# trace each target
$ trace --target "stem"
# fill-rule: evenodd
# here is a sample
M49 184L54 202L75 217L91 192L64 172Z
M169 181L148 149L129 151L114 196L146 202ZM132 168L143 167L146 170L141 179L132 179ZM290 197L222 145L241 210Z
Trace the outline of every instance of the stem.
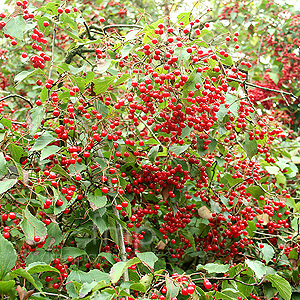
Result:
M52 48L52 52L51 65L49 71L49 78L51 78L53 68L54 64L54 55L55 47L56 31L56 26L55 26L53 34Z
M12 94L7 96L6 96L0 99L0 102L5 101L7 99L17 97L23 100L29 104L32 109L33 107L33 106L31 102L29 102L31 101L22 96L17 94Z

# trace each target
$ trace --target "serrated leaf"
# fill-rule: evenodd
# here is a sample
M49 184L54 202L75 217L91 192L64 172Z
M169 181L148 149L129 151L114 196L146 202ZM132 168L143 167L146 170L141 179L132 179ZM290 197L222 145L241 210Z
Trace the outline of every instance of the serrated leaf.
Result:
M107 203L107 197L105 196L99 196L89 193L87 199L88 197L88 200L94 204L96 208L100 208L104 207Z
M113 84L113 83L116 78L115 76L108 76L99 78L93 80L94 86L94 92L98 95L103 93L106 92L110 85Z
M263 242L264 247L260 249L261 255L262 253L262 257L266 262L266 263L270 262L273 257L275 252L273 247L271 245L264 243Z
M39 236L41 241L42 241L46 240L47 230L44 223L31 214L31 213L28 209L24 209L24 217L20 225L24 233L26 239L26 243L29 245L34 245L37 243L33 240L35 236Z
M37 139L35 143L31 149L31 151L36 151L40 150L44 148L50 143L56 140L54 136L52 136L52 134L46 131L46 132Z
M10 19L6 24L3 30L3 31L11 36L21 40L23 39L24 31L25 33L26 22L20 14L19 16L15 16L11 18Z
M153 162L154 161L155 161L157 155L159 150L159 145L155 145L157 146L153 146L150 150L148 154L148 156L149 160Z
M189 145L181 145L183 146L175 145L171 145L169 149L169 150L173 152L174 154L179 155L184 152L189 148Z
M292 288L288 281L282 277L277 274L270 274L265 277L265 278L270 281L273 287L277 289L281 297L285 300L290 300L292 295Z
M248 266L248 267L252 269L257 277L258 278L260 279L266 274L267 268L262 262L258 261L252 261L247 259L245 262Z
M112 266L111 270L110 271L111 282L113 283L117 283L125 271L127 269L131 266L141 262L142 261L138 258L136 257L131 259L126 262L119 262Z
M66 259L69 256L73 256L71 257L75 258L79 256L87 255L87 254L84 250L74 247L65 247L62 249L62 253L61 255L62 259Z
M249 140L249 136L247 132L245 135L245 137L244 148L250 160L255 154L256 156L257 150L257 141L255 139L251 140Z
M0 238L0 279L1 279L14 267L17 260L17 257L16 252L11 242L10 242L4 238L1 233Z
M43 272L54 272L59 273L59 270L45 263L41 262L33 262L27 266L25 270L30 274L38 273Z
M53 145L49 146L47 146L43 149L41 153L40 160L44 160L45 159L49 156L56 153L60 150L61 150L61 148L57 146Z
M14 179L5 179L0 181L0 195L4 193L14 186L18 181L18 179L16 178Z
M0 293L3 294L7 294L9 291L10 290L15 286L15 281L13 280L9 280L5 281L0 281Z
M140 260L148 265L152 268L154 268L154 265L157 260L158 262L158 257L152 252L148 252L138 253L137 251L136 255Z
M209 272L207 273L226 273L229 269L230 265L228 264L209 263L204 265L203 264L203 268Z
M33 108L29 111L27 116L26 119L27 124L31 135L34 135L40 126L42 121L44 117L45 112L45 108L42 106L38 106L34 108Z

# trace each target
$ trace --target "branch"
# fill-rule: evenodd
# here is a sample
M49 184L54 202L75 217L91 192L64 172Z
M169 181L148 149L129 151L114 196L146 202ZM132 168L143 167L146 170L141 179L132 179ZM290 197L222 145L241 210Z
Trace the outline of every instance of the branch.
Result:
M17 94L12 94L7 96L6 96L0 99L0 102L5 101L7 99L17 97L23 100L29 104L32 109L33 107L33 106L31 102L29 102L31 101L22 96Z
M49 71L49 78L51 78L53 68L54 62L54 55L55 47L56 31L56 26L55 26L53 34L52 49L51 65Z
M298 97L297 97L292 93L287 92L279 90L272 89L261 86L251 83L241 80L229 77L228 78L229 81L233 81L241 83L244 85L245 85L261 89L265 90L282 94L293 97L293 98L298 99Z

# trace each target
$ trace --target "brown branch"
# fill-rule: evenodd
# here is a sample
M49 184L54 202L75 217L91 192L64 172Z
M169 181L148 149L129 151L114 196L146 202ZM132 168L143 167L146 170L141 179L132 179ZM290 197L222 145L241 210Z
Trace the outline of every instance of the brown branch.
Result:
M17 97L23 100L29 104L32 109L33 107L33 106L31 102L29 102L31 101L22 96L17 94L12 94L7 96L6 96L0 99L0 102L5 101L7 99Z

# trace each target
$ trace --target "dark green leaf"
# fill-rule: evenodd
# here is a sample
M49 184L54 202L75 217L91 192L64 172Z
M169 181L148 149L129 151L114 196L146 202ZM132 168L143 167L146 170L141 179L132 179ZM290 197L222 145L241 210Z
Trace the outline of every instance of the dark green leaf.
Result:
M281 297L285 300L290 300L291 298L292 292L292 288L288 281L282 277L277 274L268 274L266 277L266 279L270 281L273 287L277 289Z
M1 233L0 238L0 279L1 279L14 267L17 260L17 257L16 252L11 242L10 242L4 238Z

